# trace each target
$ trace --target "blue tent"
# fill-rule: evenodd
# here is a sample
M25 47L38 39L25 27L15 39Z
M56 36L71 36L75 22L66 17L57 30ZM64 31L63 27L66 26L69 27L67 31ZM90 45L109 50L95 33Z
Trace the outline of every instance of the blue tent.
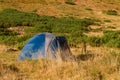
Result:
M32 37L23 48L18 58L20 60L25 60L26 58L33 59L45 58L50 59L56 59L60 58L62 60L67 60L65 59L73 57L69 48L67 42L66 38L61 36L56 36L50 33L40 33L42 34L38 34Z

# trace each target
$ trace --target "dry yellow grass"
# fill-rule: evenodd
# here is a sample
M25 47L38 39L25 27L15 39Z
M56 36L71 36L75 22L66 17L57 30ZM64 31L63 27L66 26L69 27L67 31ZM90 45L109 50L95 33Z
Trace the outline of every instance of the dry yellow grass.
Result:
M58 61L46 60L42 59L38 60L33 60L17 61L17 57L19 52L15 52L3 53L0 54L0 80L119 80L120 78L120 51L116 49L103 48L93 47L88 46L87 49L89 53L87 54L81 54L80 49L82 48L76 48L76 52L75 49L72 49L73 54L75 55L77 60L75 61L64 62Z
M0 45L0 53L2 53L2 51L7 47L4 45Z

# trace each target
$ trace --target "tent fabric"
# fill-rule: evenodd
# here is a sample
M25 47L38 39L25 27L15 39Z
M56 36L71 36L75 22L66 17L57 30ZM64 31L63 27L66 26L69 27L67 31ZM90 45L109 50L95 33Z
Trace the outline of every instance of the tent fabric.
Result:
M19 56L18 55L18 60L25 60L26 58L33 59L45 58L50 59L55 59L55 60L59 58L62 60L66 60L69 56L70 59L72 56L72 54L67 43L67 41L65 37L60 36L56 36L50 33L40 33L42 34L38 34L32 37L23 48Z

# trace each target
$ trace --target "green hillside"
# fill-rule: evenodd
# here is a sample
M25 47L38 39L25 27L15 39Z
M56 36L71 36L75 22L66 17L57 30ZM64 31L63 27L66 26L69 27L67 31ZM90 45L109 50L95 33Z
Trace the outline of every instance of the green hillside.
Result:
M102 22L100 20L93 18L84 18L80 19L72 17L63 17L59 18L52 16L43 16L45 15L40 16L35 13L31 13L23 12L13 9L6 9L2 11L1 10L0 17L0 31L1 29L0 35L1 39L1 43L4 43L10 45L17 45L18 48L21 49L26 41L32 36L38 33L44 32L48 32L59 35L67 37L68 41L72 48L72 46L76 46L81 43L85 42L92 46L102 46L103 44L108 46L109 47L120 47L120 36L119 38L120 31L115 31L98 29L93 29L90 27L88 26L93 25L100 25ZM94 31L99 31L101 30L103 31L103 35L102 37L88 36L83 33L88 33L91 31L96 32ZM21 34L19 30L24 26L28 27L22 29L24 34ZM18 28L18 30L14 30L14 28ZM108 39L109 35L111 37ZM27 35L28 34L30 35ZM19 36L20 35L22 36Z
M120 22L119 24L120 18L120 0L0 0L0 80L119 80L120 78L120 41ZM27 41L33 36L42 32L48 32L52 33L56 35L65 36L67 39L71 50L76 59L76 61L65 62L40 59L41 60L26 60L22 62L16 60L21 50ZM87 54L84 54L83 49L83 44L86 43L86 48Z

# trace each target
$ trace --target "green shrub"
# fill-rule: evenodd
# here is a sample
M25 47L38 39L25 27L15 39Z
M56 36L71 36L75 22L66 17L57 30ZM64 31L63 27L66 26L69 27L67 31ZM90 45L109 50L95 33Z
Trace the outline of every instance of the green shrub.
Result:
M16 44L18 42L16 41L17 37L15 36L0 36L0 43L5 43L3 44L11 46L12 44L12 46Z
M117 11L113 10L108 10L107 12L106 10L106 14L111 15L118 15Z
M88 42L91 46L95 46L98 47L102 45L102 41L100 37L98 37L92 36L94 37L89 37Z
M110 40L114 40L118 38L119 38L120 32L120 31L113 31L108 30L104 31L104 34L102 38L104 43L106 43L110 41Z
M23 12L13 9L6 9L1 12L0 13L0 27L2 28L0 34L2 36L4 36L2 41L1 42L11 45L9 44L16 44L20 50L22 48L24 43L32 36L38 33L44 32L48 32L57 33L59 36L59 34L63 36L63 35L68 38L68 42L71 44L75 44L74 45L78 44L82 42L83 34L84 31L89 31L89 27L88 26L93 24L98 21L94 20L96 19L87 18L79 19L71 17L65 17L57 18L53 16L38 16L37 14L33 13L29 13ZM19 37L17 37L17 33L13 31L7 29L10 27L14 27L15 26L30 26L30 28L25 28L25 34L29 34L29 36L23 35L25 36ZM8 37L6 36L9 35ZM73 43L74 42L76 43Z
M20 49L21 49L28 40L28 39L32 37L32 35L25 35L20 37L16 36L0 36L0 45L2 43L9 46L17 46L19 50Z
M104 31L104 34L102 38L102 42L108 46L109 47L115 47L119 48L120 46L120 31L111 31L107 30L109 31Z
M0 36L13 36L18 35L18 33L14 31L10 30L6 28L0 28Z
M120 38L116 38L118 39L112 39L107 42L107 46L110 47L120 48Z
M109 22L110 24L111 20L104 20L104 22Z
M83 20L82 18L81 25L86 27L90 25L94 24L95 20L94 22L94 19L88 18L84 18Z
M74 0L68 0L64 3L71 5L77 5L72 1Z
M107 28L113 29L117 29L113 26L108 26Z
M39 20L38 16L39 17L37 14L31 13L20 12L20 11L13 9L6 9L4 10L0 13L0 27L4 27L17 26L33 26L34 22Z
M92 11L92 9L90 8L85 8L85 10Z
M111 47L120 48L120 31L112 31L106 30L108 31L104 31L104 35L101 37L89 37L87 43L88 43L92 46L98 46L105 45L109 47Z
M19 42L17 45L17 47L20 51L22 49L27 41L22 41L24 42Z

